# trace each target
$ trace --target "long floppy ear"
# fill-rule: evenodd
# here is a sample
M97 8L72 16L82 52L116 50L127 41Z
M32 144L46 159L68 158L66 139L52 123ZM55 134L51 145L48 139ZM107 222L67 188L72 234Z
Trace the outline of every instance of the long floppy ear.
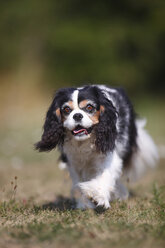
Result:
M49 151L56 147L57 145L61 145L63 143L64 139L64 134L63 123L62 125L60 110L59 105L59 101L60 97L64 92L59 91L56 95L51 105L50 106L46 115L46 118L43 129L44 129L41 139L42 140L35 144L35 149L39 150L41 152L45 151Z
M96 136L96 140L95 142L97 150L103 153L107 153L109 151L113 151L113 150L115 146L116 134L117 136L116 121L117 117L116 110L111 101L105 98L106 97L102 95L100 101L101 105L100 106L100 116L99 123L96 125L95 130Z

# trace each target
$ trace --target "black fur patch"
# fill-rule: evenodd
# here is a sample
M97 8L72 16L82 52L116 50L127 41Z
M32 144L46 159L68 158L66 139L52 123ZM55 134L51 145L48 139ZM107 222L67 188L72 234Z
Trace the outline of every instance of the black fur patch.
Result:
M129 165L129 161L134 151L138 149L136 142L137 136L137 130L135 122L136 116L135 112L134 111L133 106L126 93L124 89L122 88L116 88L117 92L118 92L118 96L116 96L117 101L118 105L119 116L120 120L120 129L118 134L118 138L121 142L122 144L122 140L125 132L125 127L127 127L127 131L128 130L126 134L127 136L127 142L125 150L126 150L125 155L124 153L123 159L124 165L125 167ZM126 116L129 116L129 120L127 120Z
M102 93L96 88L95 90L97 90L97 97L99 101L100 106L104 106L104 111L100 113L100 117L99 122L95 127L96 140L95 143L97 150L103 152L101 153L106 153L109 151L113 151L113 150L115 147L115 142L117 134L116 125L116 121L117 117L116 110L111 101L104 97Z
M95 102L96 106L96 108L98 111L100 106L99 99L99 92L97 88L96 87L86 86L84 88L79 91L78 99L78 103L79 103L84 100L93 100L91 101Z
M94 127L94 131L96 136L96 139L95 144L98 151L99 152L106 153L113 150L115 146L115 141L117 133L116 130L116 110L111 101L110 101L106 98L104 96L100 89L96 86L87 86L80 90L78 99L80 103L83 99L88 99L94 101L96 105L97 110L99 110L101 105L104 106L104 112L100 114L99 123Z
M44 129L43 135L42 136L41 141L35 144L35 148L41 152L45 151L49 151L56 147L58 145L62 146L61 145L63 144L65 134L62 121L57 117L56 112L57 109L60 108L62 103L69 101L70 95L73 93L74 89L75 88L65 88L67 89L62 89L57 92L53 101L49 108L47 113L46 118L43 129Z

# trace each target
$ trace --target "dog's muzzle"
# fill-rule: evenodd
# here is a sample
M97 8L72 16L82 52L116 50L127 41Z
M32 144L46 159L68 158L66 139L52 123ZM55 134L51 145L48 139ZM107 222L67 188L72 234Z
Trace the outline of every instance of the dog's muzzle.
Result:
M72 129L72 134L75 136L79 136L86 135L90 134L92 130L92 127L89 128L85 128L80 125L77 125L73 131Z

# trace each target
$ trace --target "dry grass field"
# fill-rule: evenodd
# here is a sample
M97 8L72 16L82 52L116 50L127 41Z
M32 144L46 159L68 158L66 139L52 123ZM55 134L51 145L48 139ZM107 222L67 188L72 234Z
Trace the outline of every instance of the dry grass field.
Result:
M70 180L66 171L59 170L57 162L58 154L56 151L44 154L40 154L33 150L33 144L39 139L43 120L49 101L47 97L44 98L38 97L38 103L34 102L34 95L26 90L21 94L22 99L17 98L21 90L17 91L14 87L10 90L10 94L5 97L7 90L6 85L0 99L2 120L0 126L0 247L5 248L34 247L32 248L45 247L51 248L57 247L61 248L74 247L127 247L154 248L165 247L165 159L161 158L158 167L153 171L148 172L145 177L133 185L128 185L131 192L131 196L129 200L125 202L113 202L111 208L103 213L99 208L97 211L87 210L83 211L79 210L73 210L74 202L69 199L70 184ZM152 101L142 102L138 101L136 104L138 110L142 115L147 116L149 122L148 127L158 144L162 145L165 140L163 135L165 134L165 122L163 102L150 108ZM21 100L26 98L26 102ZM37 94L35 91L35 99Z

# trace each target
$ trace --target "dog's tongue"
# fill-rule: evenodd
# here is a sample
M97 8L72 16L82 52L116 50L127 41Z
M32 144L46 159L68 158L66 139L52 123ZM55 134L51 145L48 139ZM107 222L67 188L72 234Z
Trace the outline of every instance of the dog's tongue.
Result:
M73 132L75 135L80 133L85 132L86 135L88 135L88 133L86 129L81 129L77 130L73 130Z

